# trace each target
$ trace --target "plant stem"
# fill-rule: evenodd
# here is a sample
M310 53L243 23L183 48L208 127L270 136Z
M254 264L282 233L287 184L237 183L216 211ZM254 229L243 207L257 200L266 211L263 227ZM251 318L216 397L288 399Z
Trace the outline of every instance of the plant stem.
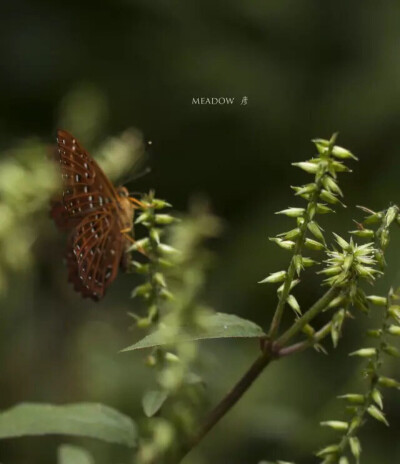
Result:
M232 389L210 413L199 429L181 450L179 458L176 462L180 462L204 437L237 402L250 387L257 378L269 364L274 359L278 358L282 351L275 351L274 346L264 345L267 349L256 359L248 370ZM317 315L337 296L339 289L335 287L331 287L297 322L277 340L276 346L281 346L301 330L303 326ZM320 339L324 337L327 333L327 325L314 335ZM312 345L314 340L307 340L306 344L292 351L295 352ZM288 351L287 355L291 354L288 346Z
M304 326L318 315L322 311L326 308L329 304L338 294L340 290L337 286L333 286L305 313L298 319L295 322L289 329L280 336L276 342L276 346L282 347L301 330Z
M220 420L238 401L249 388L261 373L273 359L269 353L264 352L256 359L248 370L232 389L214 409L209 414L205 421L182 450L178 462L186 456Z
M332 321L330 321L326 324L309 339L297 343L283 348L279 350L277 354L279 358L283 357L303 351L310 347L311 347L320 341L324 338L330 333L332 325Z

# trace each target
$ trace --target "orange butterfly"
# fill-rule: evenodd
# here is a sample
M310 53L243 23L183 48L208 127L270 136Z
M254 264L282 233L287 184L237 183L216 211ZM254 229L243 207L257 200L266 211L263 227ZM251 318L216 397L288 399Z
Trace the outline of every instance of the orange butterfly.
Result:
M57 141L58 147L55 159L59 162L63 184L62 195L52 201L51 215L58 227L62 230L70 232L67 249L67 263L69 275L68 280L73 283L75 290L81 293L83 297L89 297L97 301L103 297L107 288L116 277L125 252L130 242L135 242L128 232L133 231L134 210L140 202L129 196L128 190L124 187L115 188L99 166L76 139L67 131L59 130L57 134Z

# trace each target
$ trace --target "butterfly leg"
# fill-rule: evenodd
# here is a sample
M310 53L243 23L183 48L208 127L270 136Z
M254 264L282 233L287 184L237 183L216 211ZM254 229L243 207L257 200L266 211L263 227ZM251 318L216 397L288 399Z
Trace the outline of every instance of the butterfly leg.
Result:
M146 209L146 205L140 201L133 197L128 197L128 200L133 203L136 207L139 207L143 209Z
M130 227L123 229L120 231L128 241L129 241L133 244L136 244L137 242L130 234L129 236L129 232L131 232L132 228L128 228ZM136 250L138 251L144 255L147 256L147 255L143 248L140 247Z

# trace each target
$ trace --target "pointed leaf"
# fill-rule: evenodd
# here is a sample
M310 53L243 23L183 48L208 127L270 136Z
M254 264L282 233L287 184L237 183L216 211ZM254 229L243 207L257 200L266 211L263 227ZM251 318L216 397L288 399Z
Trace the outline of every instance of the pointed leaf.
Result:
M224 338L259 338L265 336L265 334L260 326L251 321L244 319L232 314L216 313L202 318L202 329L197 328L193 329L186 327L180 327L176 334L176 327L172 328L174 334L173 343L200 340ZM152 333L133 345L122 350L123 352L169 344L171 344L171 338L169 335L171 328L164 326Z
M136 427L132 419L110 407L95 403L80 403L60 406L56 405L44 404L23 403L19 405L0 413L0 438L11 438L25 436L33 436L55 434L90 437L110 442L122 444L132 447L136 445Z
M144 396L142 400L142 404L144 412L147 417L151 417L158 412L168 397L168 392L164 390L157 390L153 391L147 391Z
M80 447L76 446L68 445L61 445L58 450L58 464L94 464L94 460L90 453L89 453L84 449Z

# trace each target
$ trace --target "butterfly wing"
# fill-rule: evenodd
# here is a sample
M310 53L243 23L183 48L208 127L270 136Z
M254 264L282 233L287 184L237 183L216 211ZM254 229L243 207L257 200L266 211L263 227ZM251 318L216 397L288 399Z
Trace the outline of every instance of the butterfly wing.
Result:
M59 130L57 134L57 142L58 146L56 158L60 166L63 183L62 195L53 201L51 215L60 229L65 230L71 230L67 251L67 262L69 274L69 279L73 284L75 289L84 296L97 300L103 297L106 289L116 277L127 240L121 232L121 228L126 228L126 221L121 212L121 200L116 190L98 165L74 137L66 131Z
M55 158L59 162L63 184L62 197L53 204L51 215L55 220L56 224L62 229L75 227L76 223L73 219L80 219L84 217L89 213L106 205L112 203L116 204L118 199L117 193L114 187L105 175L97 163L71 134L63 130L59 130L57 134L57 150ZM60 207L60 201L63 206L66 213Z
M69 272L69 280L74 284L74 288L84 296L97 300L103 297L106 289L116 277L124 248L127 240L122 236L117 219L108 209L102 208L86 216L74 230L69 239L67 261Z

